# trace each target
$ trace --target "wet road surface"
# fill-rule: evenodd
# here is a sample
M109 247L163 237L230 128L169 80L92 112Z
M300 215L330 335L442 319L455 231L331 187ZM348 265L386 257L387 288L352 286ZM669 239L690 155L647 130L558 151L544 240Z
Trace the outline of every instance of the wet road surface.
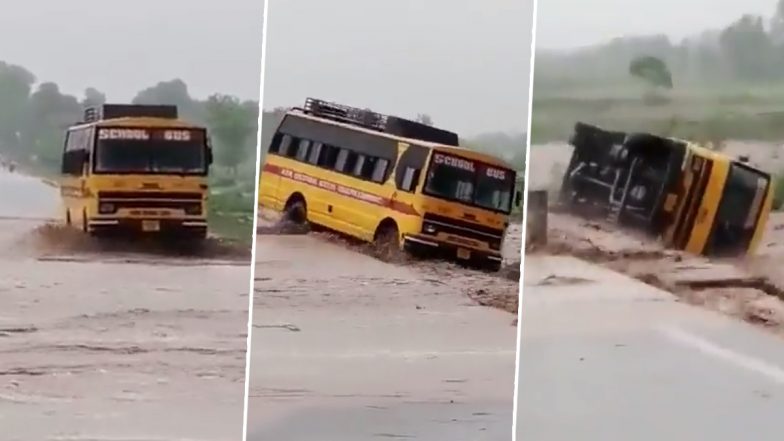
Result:
M387 264L317 234L280 236L262 235L257 240L249 415L249 440L278 440L329 439L352 440L392 439L509 440L511 435L516 336L512 314L472 303L465 293L471 286L518 291L516 282L440 263Z
M57 216L59 204L57 191L39 181L16 174L0 173L0 314L0 426L5 440L200 440L241 440L242 426L249 269L245 258L232 261L181 259L139 254L71 253L36 248L40 241L28 240L46 220Z
M614 272L570 257L530 256L526 257L523 305L517 433L517 439L537 441L576 439L591 441L631 439L645 441L666 439L728 441L751 439L764 441L781 439L780 413L784 405L784 348L779 337L751 325L718 313L679 303L671 294Z

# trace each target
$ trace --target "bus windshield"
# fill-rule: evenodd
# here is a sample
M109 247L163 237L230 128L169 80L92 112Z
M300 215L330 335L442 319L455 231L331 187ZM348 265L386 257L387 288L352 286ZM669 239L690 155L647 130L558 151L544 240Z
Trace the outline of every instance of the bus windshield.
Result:
M207 159L205 138L202 131L173 129L154 130L140 129L100 129L96 143L94 169L96 173L143 174L170 174L203 175L207 172Z
M432 157L425 185L424 192L429 195L499 212L510 214L515 182L515 173L507 169L492 166L479 162L451 155L435 152Z

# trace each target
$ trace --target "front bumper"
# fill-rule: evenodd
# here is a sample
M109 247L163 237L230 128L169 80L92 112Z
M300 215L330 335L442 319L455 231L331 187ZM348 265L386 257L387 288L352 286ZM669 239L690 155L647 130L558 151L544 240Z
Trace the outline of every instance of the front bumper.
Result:
M491 262L499 264L504 260L500 252L487 251L443 241L431 236L416 234L404 235L404 247L406 250L414 253L423 251L450 260L462 261L478 263L483 262Z
M103 217L90 219L88 223L88 228L90 232L100 233L105 232L117 232L167 235L184 233L198 235L206 235L208 224L206 219L154 219Z

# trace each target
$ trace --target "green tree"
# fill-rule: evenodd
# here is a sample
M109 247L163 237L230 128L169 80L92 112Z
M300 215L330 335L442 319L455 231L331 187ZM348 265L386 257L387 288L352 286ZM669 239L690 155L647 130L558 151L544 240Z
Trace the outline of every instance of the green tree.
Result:
M76 97L62 94L57 84L50 82L39 84L37 89L30 97L26 124L22 131L22 137L25 143L25 147L30 149L31 156L35 157L41 163L52 166L59 164L65 133L67 128L81 119L81 105Z
M89 87L84 92L84 98L82 102L83 107L97 106L106 103L106 95L95 88Z
M22 67L9 64L0 61L0 150L8 150L13 151L20 148L19 130L24 122L30 94L36 79L32 73Z
M668 66L662 59L651 56L641 56L632 60L629 65L629 74L644 81L653 88L672 89L673 85L672 75Z
M142 90L132 100L132 104L167 105L174 105L178 107L179 115L183 118L194 122L203 123L207 120L203 107L190 96L187 84L183 80L177 79L160 82L153 86Z
M205 104L208 125L214 141L217 162L235 172L240 163L247 157L249 141L256 130L255 116L251 106L240 102L236 97L226 95L216 94L209 97Z
M745 15L721 32L719 39L720 47L726 61L737 79L758 80L767 79L780 74L776 61L781 59L777 54L773 43L770 37L766 32L762 17L750 15Z

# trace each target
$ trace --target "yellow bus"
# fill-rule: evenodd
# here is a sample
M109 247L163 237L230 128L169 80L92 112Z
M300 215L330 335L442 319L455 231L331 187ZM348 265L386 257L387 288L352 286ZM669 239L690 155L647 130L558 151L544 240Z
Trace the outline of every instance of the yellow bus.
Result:
M200 239L206 238L208 228L206 210L208 189L207 178L212 156L206 129L179 119L176 106L126 105L107 104L86 109L83 122L68 128L63 150L60 189L64 207L65 222L90 234L115 232L144 233Z
M575 148L562 185L561 200L578 213L605 216L609 221L643 230L662 239L666 246L696 254L725 257L754 253L760 242L772 207L773 185L769 174L711 148L688 141L642 133L632 134L608 131L578 122L570 142Z
M283 117L272 139L260 177L259 204L263 207L285 213L290 219L330 229L376 245L378 249L434 253L478 267L499 270L503 261L501 251L512 208L520 203L521 193L516 190L516 172L512 166L491 156L459 147L457 134L400 118L320 100L308 99L304 107L291 109Z

